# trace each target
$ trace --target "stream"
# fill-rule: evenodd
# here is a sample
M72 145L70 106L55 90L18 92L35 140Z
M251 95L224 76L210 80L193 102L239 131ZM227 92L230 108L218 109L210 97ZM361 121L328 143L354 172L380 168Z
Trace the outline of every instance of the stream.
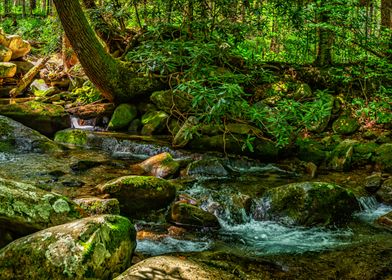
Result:
M318 261L326 256L335 258L334 252L341 258L345 256L355 262L355 258L351 256L353 248L360 245L365 251L368 245L373 254L369 254L369 262L377 266L380 260L374 259L374 255L383 250L389 250L391 233L373 226L373 221L382 215L392 211L392 207L378 203L374 197L359 197L361 211L355 214L353 220L347 227L339 228L305 227L291 225L263 219L269 201L263 201L260 194L269 188L289 183L309 180L308 176L288 171L276 165L255 162L249 165L241 165L241 161L233 161L231 174L223 177L209 176L197 176L185 182L180 192L199 201L202 209L214 214L218 219L222 229L215 231L189 230L183 235L170 234L170 226L164 222L164 212L157 220L149 219L134 221L138 231L149 233L139 238L136 253L141 258L165 254L182 254L208 262L216 258L216 254L272 262L296 267L297 262L316 263L313 269L333 269L336 260L325 266L325 261ZM116 141L105 143L105 149L71 149L53 155L30 153L20 153L14 154L0 153L0 177L30 183L44 189L54 191L68 196L72 199L99 195L94 186L117 177L131 174L129 166L153 154L160 153L160 149L154 150L156 146L145 144L135 155L135 150L129 151L126 145L122 146ZM329 179L329 174L321 175L324 181L336 181L336 176L344 178L350 176L352 184L358 184L364 176L360 173L334 175ZM96 162L87 169L79 169L79 162ZM274 275L272 279L280 279L278 274L285 270L282 265L278 272L274 271L268 276ZM256 274L257 268L248 269L249 275ZM236 261L226 257L228 263ZM295 277L291 274L281 277Z

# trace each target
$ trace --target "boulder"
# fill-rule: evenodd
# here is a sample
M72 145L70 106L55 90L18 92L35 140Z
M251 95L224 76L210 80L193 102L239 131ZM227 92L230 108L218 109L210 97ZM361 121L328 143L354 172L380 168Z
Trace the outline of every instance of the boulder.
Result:
M86 218L47 229L19 239L9 244L0 251L0 279L81 279L111 279L125 270L130 265L133 252L136 246L136 235L134 227L129 220L120 216L105 215Z
M61 151L60 147L48 138L33 130L7 117L0 115L0 152L52 152Z
M229 173L223 165L223 162L218 159L201 159L203 160L198 160L191 163L190 163L186 169L186 175L191 176L206 176L221 177L225 177L229 175Z
M336 147L332 152L328 161L328 167L333 170L340 171L347 171L351 169L354 150L355 144L356 146L359 142L355 140L347 139L346 139L337 146Z
M190 280L203 279L207 280L210 279L219 280L234 279L237 278L227 272L216 268L212 268L204 264L195 262L191 260L172 256L159 256L157 257L149 258L134 265L122 274L113 280L150 279L158 280L171 279L175 279Z
M332 95L324 93L318 96L318 100L317 101L321 103L322 109L325 114L320 117L319 119L315 120L312 121L306 124L306 127L309 131L319 133L323 132L327 127L332 115L332 110L333 112L335 98Z
M382 174L383 173L380 172L376 173L366 177L364 181L365 181L365 189L370 193L375 193L381 187L382 179Z
M54 137L54 141L73 145L78 145L82 146L87 145L88 139L88 132L84 130L76 129L66 129L57 132Z
M29 184L17 182L0 178L0 228L8 229L19 235L25 235L53 226L65 223L77 219L81 217L80 210L78 206L67 198L60 195L39 189Z
M392 205L392 178L384 181L380 188L377 190L376 195L377 199L382 202L387 204Z
M17 70L16 74L19 75L24 75L29 71L35 66L34 64L28 61L12 61L12 63L13 63L17 66Z
M29 43L21 38L21 36L17 35L9 35L11 36L7 36L5 42L2 44L9 48L12 52L12 56L11 60L14 60L22 57L29 53L31 49L31 47Z
M172 206L167 217L167 221L179 226L194 228L210 228L219 229L220 225L217 218L212 214L206 211L205 211L194 205L180 201L176 201Z
M380 169L386 172L392 172L392 143L381 144L375 151L375 154L373 158L373 159Z
M90 215L96 215L109 214L118 215L120 214L120 210L119 203L117 199L103 199L95 197L87 197L85 198L80 198L73 200L83 211L85 214Z
M7 62L0 62L0 79L3 78L11 78L15 75L17 70L17 66L13 63Z
M27 126L34 129L47 136L51 136L55 134L58 130L64 129L70 127L70 118L62 106L50 104L43 103L34 101L27 101L29 102L11 104L0 106L0 114L11 118L22 123Z
M152 157L138 164L131 166L131 170L135 173L141 175L145 175L154 176L160 178L166 178L172 176L178 172L180 165L178 161L174 161L170 153L165 152Z
M8 48L0 44L0 62L9 62L11 59L12 55L12 51Z
M134 119L129 125L127 131L130 133L137 134L140 130L142 128L142 124L140 119L136 118L138 119Z
M319 165L326 160L327 156L327 152L325 150L324 146L320 143L314 140L310 139L303 139L299 138L296 140L297 152L297 157L303 161L316 163L314 164Z
M176 192L176 187L171 183L163 179L150 176L125 176L110 181L99 186L98 189L103 193L111 194L110 196L119 199L121 212L131 217L139 216L150 211L165 208L174 200Z
M108 130L118 130L127 128L133 119L135 119L137 115L137 111L136 106L128 104L120 104L115 110L112 116L108 126Z
M322 226L343 225L350 221L352 214L356 211L360 209L358 202L353 193L335 184L322 182L303 182L299 183L294 183L278 187L268 190L264 196L265 206L265 218L269 219L278 220L290 224L294 224L306 226L313 226L317 225Z
M298 101L299 100L301 100L312 97L313 95L313 93L309 85L305 83L301 84L299 84L297 89L296 90L293 94L293 98Z
M381 227L390 231L392 231L392 212L388 212L387 214L383 215L376 220L375 223L377 226Z
M160 109L167 113L171 114L173 109L175 109L181 112L188 112L191 108L191 97L187 94L183 92L179 91L167 90L159 91L155 92L151 95L150 100Z
M162 132L166 127L166 122L169 117L165 112L161 111L149 111L143 115L141 121L143 125L141 132L142 135L149 135L158 134Z
M359 124L357 120L351 117L346 115L343 115L333 122L332 127L333 131L338 134L345 135L350 135L357 131L358 127L359 129Z

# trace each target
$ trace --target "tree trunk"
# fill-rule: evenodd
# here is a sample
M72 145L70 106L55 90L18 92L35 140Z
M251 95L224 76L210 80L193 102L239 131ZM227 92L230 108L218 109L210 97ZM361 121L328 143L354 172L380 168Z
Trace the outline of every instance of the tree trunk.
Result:
M327 66L332 64L332 48L334 40L334 37L332 31L327 28L322 27L318 27L318 39L317 56L315 62L316 66ZM329 23L329 18L328 11L323 10L321 13L319 20L320 23Z
M381 3L381 26L387 29L389 29L391 33L392 33L392 0L382 0ZM387 47L386 45L387 50L385 55L391 62L392 58L392 34L389 37L389 42Z
M160 83L143 77L139 77L134 73L130 71L124 63L115 59L105 51L88 22L83 12L80 4L78 0L53 0L65 32L80 62L89 78L100 91L104 97L111 101L119 103L128 101L139 95L153 92L161 87Z

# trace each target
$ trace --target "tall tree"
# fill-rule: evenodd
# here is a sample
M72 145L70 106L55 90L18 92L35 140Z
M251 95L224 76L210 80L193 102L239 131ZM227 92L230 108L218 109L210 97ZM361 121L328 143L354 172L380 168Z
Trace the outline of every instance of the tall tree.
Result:
M113 58L110 54L105 51L88 22L85 16L78 0L54 0L55 6L65 32L77 56L87 75L94 84L101 92L104 97L111 101L118 102L128 101L137 96L151 92L160 88L161 84L156 80L151 80L143 77L139 77L136 73L130 70L127 64Z

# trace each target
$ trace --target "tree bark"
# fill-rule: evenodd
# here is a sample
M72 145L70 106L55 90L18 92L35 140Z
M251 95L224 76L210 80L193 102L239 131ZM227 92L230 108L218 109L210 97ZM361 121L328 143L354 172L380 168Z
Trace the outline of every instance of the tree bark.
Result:
M387 29L389 29L391 33L392 33L392 0L382 0L381 3L381 26ZM385 55L391 62L392 58L392 34L389 37L389 42L387 47L386 45L387 50Z
M328 29L323 27L319 27L318 30L318 39L317 56L315 62L316 66L327 66L332 64L332 50L334 39L334 35L331 30ZM330 19L327 11L322 11L320 15L319 22L322 23L329 23Z
M129 70L126 64L113 58L110 54L105 51L88 22L83 12L80 4L78 0L53 0L65 32L80 62L89 78L100 91L103 97L107 99L118 103L132 100L133 98L142 94L150 93L160 88L161 84L157 81L137 76L137 74Z

